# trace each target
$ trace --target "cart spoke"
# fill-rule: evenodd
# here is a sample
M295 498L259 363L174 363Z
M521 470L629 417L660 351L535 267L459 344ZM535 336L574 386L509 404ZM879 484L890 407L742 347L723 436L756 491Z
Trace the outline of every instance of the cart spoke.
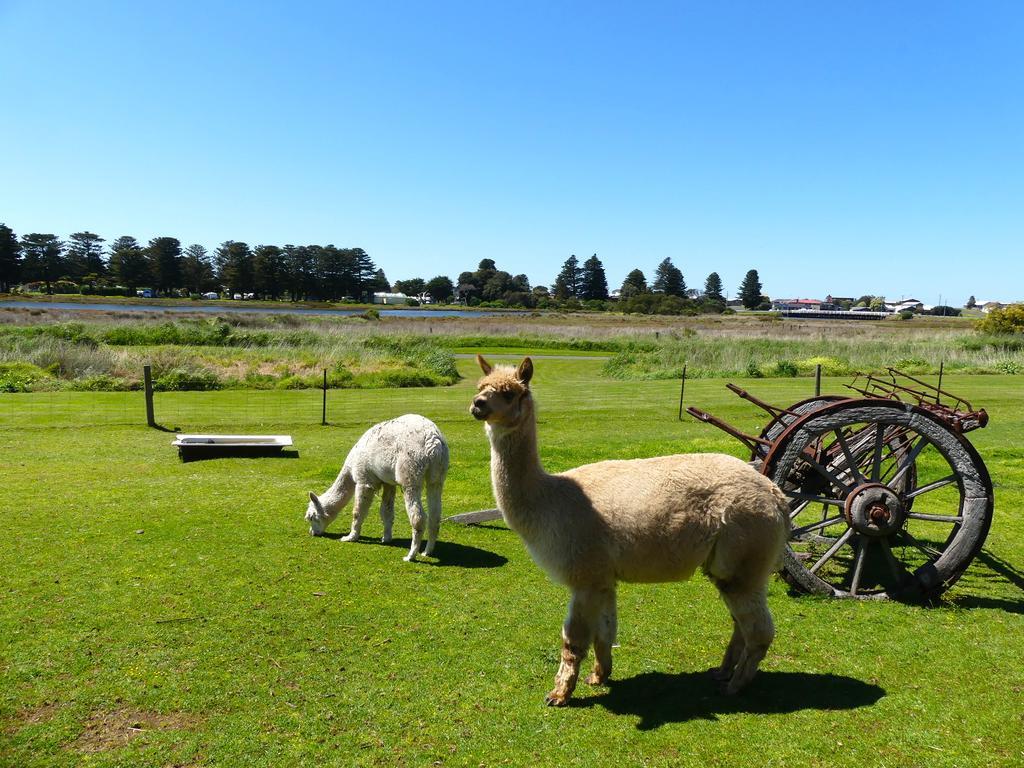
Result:
M910 544L932 559L938 559L942 553L930 545L921 541L904 529L901 532L901 536Z
M801 458L817 472L827 479L835 487L842 490L848 487L847 483L843 482L838 476L814 459L806 455Z
M882 453L885 446L884 431L884 426L880 421L876 426L876 435L872 462L870 479L875 482L878 482L881 476Z
M858 538L857 554L850 589L850 595L856 595L859 587L870 540L868 537L862 536Z
M929 492L949 485L957 481L957 475L954 473L928 484L920 487L904 495L904 499L911 499Z
M830 559L835 555L838 551L852 536L854 532L852 528L846 531L825 553L809 570L811 573L815 573Z
M962 523L964 519L962 515L943 515L909 512L906 517L926 521L955 524Z
M792 509L790 513L790 520L793 520L807 508L811 502L811 500L805 500Z
M859 470L858 463L855 459L849 445L843 435L841 429L834 430L839 445L846 460L846 467L856 484L860 484L865 480Z
M834 517L825 519L820 521L793 529L791 533L791 538L797 538L812 531L828 527L845 520L844 515L839 515Z
M799 491L787 491L786 495L793 499L797 499L804 500L808 502L813 502L840 507L845 507L845 501L840 499L831 499L811 494L807 494Z
M898 470L888 482L889 487L894 487L899 480L913 464L916 459L923 449L929 442L923 435L900 463Z

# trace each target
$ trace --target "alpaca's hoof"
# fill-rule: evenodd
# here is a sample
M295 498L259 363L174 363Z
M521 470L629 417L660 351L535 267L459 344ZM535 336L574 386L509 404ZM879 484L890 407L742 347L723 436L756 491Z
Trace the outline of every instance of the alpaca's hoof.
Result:
M403 557L403 561L408 562L415 562L416 558L415 554L410 554Z
M560 694L556 691L551 691L545 698L545 704L548 706L559 707L563 707L567 705L570 697L567 695Z
M353 542L358 540L359 538L358 534L349 533L347 536L342 537L341 541L348 542Z
M732 670L720 667L709 669L711 677L716 681L723 683L727 683L732 677Z
M392 540L392 536L383 536L381 540L382 545L383 544L390 544Z
M586 684L593 686L597 686L604 685L607 681L607 676L601 676L596 673L591 673L585 680Z

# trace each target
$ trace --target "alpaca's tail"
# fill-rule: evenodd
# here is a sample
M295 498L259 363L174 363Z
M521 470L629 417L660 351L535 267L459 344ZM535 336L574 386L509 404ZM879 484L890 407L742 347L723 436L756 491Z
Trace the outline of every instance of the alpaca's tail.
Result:
M775 506L775 514L778 524L779 539L778 544L777 569L783 568L783 557L786 545L789 539L792 527L790 513L789 500L777 485L772 482L772 495Z
M424 450L428 460L426 472L426 480L427 484L443 485L449 468L450 457L448 445L439 431L427 435L424 442Z

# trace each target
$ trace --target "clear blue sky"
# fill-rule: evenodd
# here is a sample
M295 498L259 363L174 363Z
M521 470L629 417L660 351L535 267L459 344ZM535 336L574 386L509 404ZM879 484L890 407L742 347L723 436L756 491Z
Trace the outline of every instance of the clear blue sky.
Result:
M227 238L256 243L327 243L365 248L390 279L457 274L490 257L502 268L549 286L568 255L601 257L612 288L635 266L652 279L655 265L670 256L693 287L717 270L733 295L747 268L758 268L766 291L775 297L878 294L957 304L973 294L980 299L1024 299L1024 2L731 2L602 3L598 2L65 2L0 0L0 218L18 233L92 230L106 237L168 235L212 248Z

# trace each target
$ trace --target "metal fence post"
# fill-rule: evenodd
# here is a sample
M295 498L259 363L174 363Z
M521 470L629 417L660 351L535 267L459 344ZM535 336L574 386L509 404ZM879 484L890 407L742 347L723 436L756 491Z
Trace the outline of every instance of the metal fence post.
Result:
M144 365L144 387L145 397L147 426L152 427L156 426L154 411L151 365Z
M323 389L322 412L322 420L321 425L326 427L327 423L326 415L327 411L327 370L324 368L323 375Z

